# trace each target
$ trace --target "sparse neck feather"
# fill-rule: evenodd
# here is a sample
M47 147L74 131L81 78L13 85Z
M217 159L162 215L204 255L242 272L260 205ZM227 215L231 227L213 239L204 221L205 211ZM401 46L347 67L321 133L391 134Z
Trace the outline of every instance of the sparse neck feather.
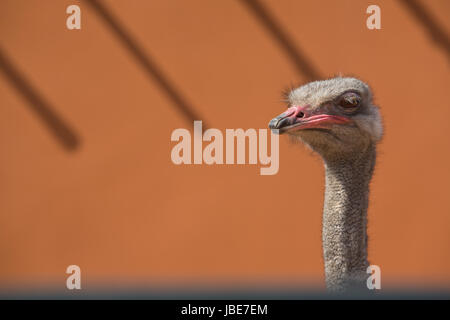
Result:
M375 163L376 153L374 142L364 150L351 157L329 160L325 160L326 183L323 214L323 229L322 236L326 283L328 290L333 291L344 291L348 289L361 289L366 288L366 280L369 276L366 271L369 264L367 258L367 213L369 194L369 184L372 176Z

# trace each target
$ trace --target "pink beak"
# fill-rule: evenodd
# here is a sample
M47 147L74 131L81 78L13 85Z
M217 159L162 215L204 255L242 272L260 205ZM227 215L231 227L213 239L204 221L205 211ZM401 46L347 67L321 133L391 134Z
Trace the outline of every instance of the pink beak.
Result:
M288 108L287 111L272 119L269 123L269 129L278 129L280 134L285 132L311 128L328 128L332 125L346 124L352 121L348 117L325 114L310 114L310 106L296 106Z

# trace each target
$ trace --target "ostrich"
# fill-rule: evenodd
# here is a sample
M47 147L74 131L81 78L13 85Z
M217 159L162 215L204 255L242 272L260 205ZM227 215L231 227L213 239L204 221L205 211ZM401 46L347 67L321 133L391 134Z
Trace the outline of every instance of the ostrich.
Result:
M370 182L374 168L376 156L376 144L380 141L383 131L381 117L377 107L372 104L372 94L367 84L355 78L338 77L326 80L312 82L291 91L287 96L288 110L271 120L268 126L281 134L285 133L307 145L323 159L325 168L325 189L322 224L322 239L326 286L329 291L338 292L359 288L366 288L367 270L369 264L367 258L367 212Z

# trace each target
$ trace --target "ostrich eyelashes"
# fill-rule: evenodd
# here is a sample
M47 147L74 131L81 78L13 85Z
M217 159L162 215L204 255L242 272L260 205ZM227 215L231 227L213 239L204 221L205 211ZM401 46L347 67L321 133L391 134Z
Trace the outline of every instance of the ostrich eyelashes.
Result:
M339 104L339 106L343 107L345 111L353 111L359 106L361 99L359 95L355 93L347 93L342 96L338 104Z

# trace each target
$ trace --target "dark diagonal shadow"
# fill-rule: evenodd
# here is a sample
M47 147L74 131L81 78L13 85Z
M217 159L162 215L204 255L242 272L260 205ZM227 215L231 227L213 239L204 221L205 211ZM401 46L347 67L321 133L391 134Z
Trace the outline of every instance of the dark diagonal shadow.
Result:
M437 45L443 49L446 54L448 59L450 59L450 40L448 35L443 27L439 25L438 21L432 15L426 8L426 7L416 0L400 0L400 3L420 22L431 38Z
M186 98L181 95L170 82L158 66L143 49L139 46L137 42L113 14L101 1L95 0L86 0L104 21L114 34L127 49L146 72L149 77L158 84L160 88L188 121L189 121L192 126L194 120L202 120L202 118L196 113L194 108L187 102ZM205 121L203 121L203 128L207 127Z
M55 113L54 109L38 92L14 66L12 62L8 58L4 52L0 48L0 68L4 73L9 81L14 85L17 90L25 99L30 107L45 124L50 131L57 140L66 150L71 151L75 150L80 145L80 140L75 132L60 116Z
M285 52L295 66L298 72L302 75L307 78L308 81L317 80L321 78L321 76L317 69L313 66L311 62L290 37L286 34L281 26L277 21L275 17L271 15L270 11L258 0L240 0L244 4L266 29L278 43Z

